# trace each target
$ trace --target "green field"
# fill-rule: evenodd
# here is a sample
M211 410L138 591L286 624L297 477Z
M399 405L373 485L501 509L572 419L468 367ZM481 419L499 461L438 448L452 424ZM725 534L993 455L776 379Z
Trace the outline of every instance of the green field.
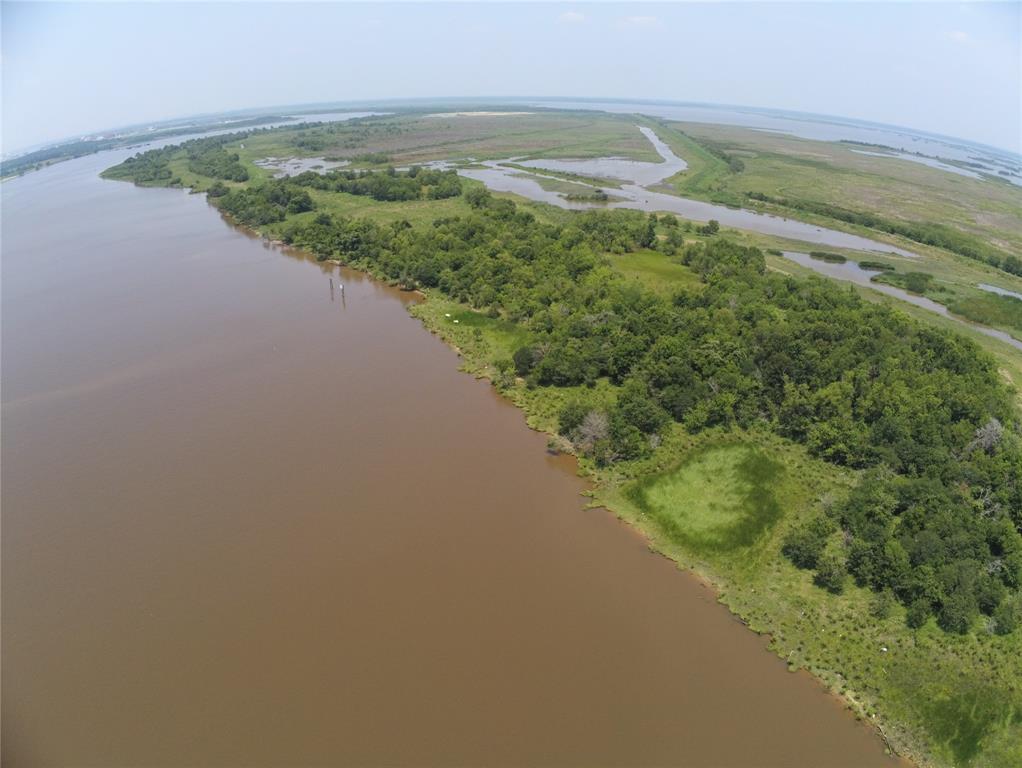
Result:
M649 476L631 486L627 493L629 500L674 540L699 553L734 550L752 545L778 521L782 513L775 491L784 468L748 443L738 443L730 445L714 446L691 452L680 466L666 473Z
M242 159L253 160L269 157L328 157L334 159L352 159L369 152L385 154L395 166L444 159L468 161L486 159L564 157L598 157L613 154L644 161L657 161L659 157L642 135L634 131L634 120L627 117L580 112L540 112L491 116L402 114L301 129L290 128L256 135L245 141ZM355 166L368 164L355 161Z
M903 222L948 226L979 249L991 247L1008 256L1022 257L1022 189L998 180L976 180L902 159L859 154L855 145L818 141L741 128L690 123L649 123L677 153L689 161L690 168L669 180L669 192L733 206L750 207L889 242L921 255L916 260L843 252L856 262L866 258L891 264L900 273L915 271L933 275L932 285L924 294L960 315L1021 337L1018 314L1010 304L990 300L976 285L985 283L1022 293L1022 278L965 256L824 216L751 200L750 193L822 203L851 210L878 211L888 218ZM743 169L736 172L723 160L709 151L709 147L741 161ZM808 251L810 247L789 243L787 248Z
M701 142L741 159L745 170L733 174L720 159L702 150L716 170L714 184L704 185L695 178L679 178L675 184L679 192L694 196L703 189L747 207L746 192L760 192L775 196L821 201L850 209L874 211L905 221L942 223L1015 254L1022 253L1022 189L1001 181L969 178L904 159L860 154L864 147L837 142L816 141L775 133L728 126L715 126L693 123L674 123L672 127Z

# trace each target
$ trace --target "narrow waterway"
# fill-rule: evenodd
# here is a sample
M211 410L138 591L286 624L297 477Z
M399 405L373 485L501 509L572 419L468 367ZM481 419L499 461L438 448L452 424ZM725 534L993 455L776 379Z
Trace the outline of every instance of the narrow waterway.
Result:
M970 321L951 313L946 306L928 298L885 283L876 282L871 279L881 271L864 269L853 261L837 263L812 258L809 254L797 252L784 251L782 256L800 265L832 279L858 284L909 303L960 323L988 336L999 340L1017 349L1022 351L1022 341L1003 331ZM981 283L980 288L1004 295L1019 296L1010 291Z
M456 765L523 766L892 766L880 740L806 674L793 674L695 580L649 551L642 538L603 510L584 510L572 461L547 455L544 441L487 384L457 371L458 357L405 312L409 296L256 240L226 224L201 196L99 180L97 173L130 153L124 150L65 162L2 185L3 534L2 539L3 766Z
M687 167L685 161L680 158L648 127L637 126L663 160L659 163L643 162L617 158L574 159L560 160L544 159L525 161L513 158L501 161L488 161L478 164L485 167L458 168L460 174L481 181L494 191L515 193L526 198L570 209L581 210L597 207L634 209L649 212L671 212L693 221L705 222L716 220L724 226L826 246L892 254L916 259L916 254L896 246L856 235L774 215L695 200L657 191L651 188ZM544 189L538 181L522 175L511 163L541 170L559 171L597 178L609 178L626 182L608 191L615 197L626 198L605 204L573 201L560 194Z

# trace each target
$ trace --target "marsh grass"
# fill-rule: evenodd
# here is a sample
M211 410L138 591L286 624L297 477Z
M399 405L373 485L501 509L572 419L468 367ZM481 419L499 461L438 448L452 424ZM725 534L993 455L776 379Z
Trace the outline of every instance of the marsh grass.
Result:
M1022 300L986 292L977 292L971 296L962 298L948 304L949 311L974 321L994 327L1004 328L1012 332L1014 336L1019 337L1022 332Z
M642 478L624 491L628 498L673 538L696 552L731 550L751 546L781 518L781 508L773 491L784 467L751 445L734 443L708 446L691 453L681 465L667 472Z

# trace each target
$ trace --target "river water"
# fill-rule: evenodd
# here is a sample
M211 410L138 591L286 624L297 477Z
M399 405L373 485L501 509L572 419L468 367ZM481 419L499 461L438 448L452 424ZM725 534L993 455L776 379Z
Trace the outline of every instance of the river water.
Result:
M552 765L891 766L878 738L805 674L792 674L697 581L649 551L642 538L603 510L584 510L572 461L545 453L545 440L487 385L457 371L458 357L405 312L409 295L252 238L226 224L201 196L99 180L97 174L133 149L64 162L3 184L2 762L6 766Z

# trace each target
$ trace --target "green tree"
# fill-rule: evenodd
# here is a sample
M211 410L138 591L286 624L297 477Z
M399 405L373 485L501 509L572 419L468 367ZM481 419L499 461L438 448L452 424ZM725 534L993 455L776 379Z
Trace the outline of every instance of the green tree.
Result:
M845 558L837 546L827 547L818 559L814 581L817 585L834 594L840 594L844 589L845 582L847 578L847 570Z
M828 517L820 515L801 525L790 530L783 542L782 551L796 566L806 569L816 568L829 538L836 529L835 522Z

